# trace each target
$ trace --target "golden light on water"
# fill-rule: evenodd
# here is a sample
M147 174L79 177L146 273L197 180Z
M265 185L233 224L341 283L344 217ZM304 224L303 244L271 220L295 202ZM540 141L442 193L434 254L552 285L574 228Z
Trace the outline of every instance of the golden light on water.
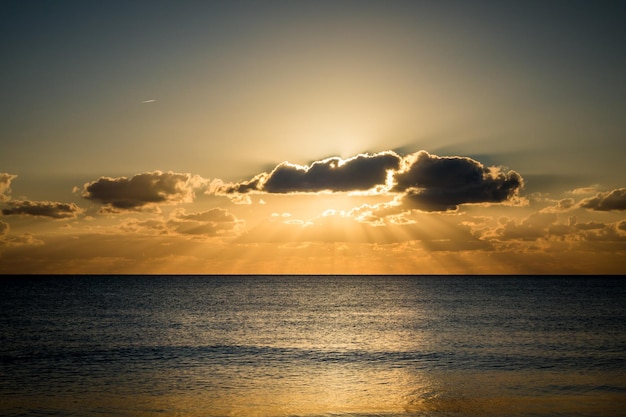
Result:
M169 375L154 374L153 394L136 392L129 396L122 380L107 392L100 392L78 397L61 395L36 399L40 408L49 410L79 407L85 412L92 413L98 410L119 410L121 414L137 417L152 417L183 414L189 417L258 417L352 415L383 415L395 417L414 417L432 415L453 415L495 417L503 415L548 415L555 413L592 415L595 411L613 415L624 397L619 392L591 393L576 391L560 394L534 394L516 392L515 387L534 379L547 388L568 381L574 385L597 384L599 378L608 385L621 382L618 374L588 375L554 374L550 376L543 373L495 372L479 375L472 373L467 375L457 374L409 371L405 369L374 370L348 366L330 366L322 367L304 375L286 372L279 376L261 375L255 380L239 380L231 374L226 382L214 373L200 374L181 371L181 375L206 383L204 387L195 385L193 389L185 389L184 380L173 381ZM32 400L22 397L6 400L5 407L28 407Z

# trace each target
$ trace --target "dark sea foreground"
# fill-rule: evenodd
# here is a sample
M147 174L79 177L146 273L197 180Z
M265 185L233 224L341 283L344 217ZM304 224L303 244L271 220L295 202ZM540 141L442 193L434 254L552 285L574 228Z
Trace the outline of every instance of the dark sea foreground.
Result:
M626 277L438 276L45 276L0 278L0 416L244 416L248 417L325 416L405 416L625 416L626 410Z

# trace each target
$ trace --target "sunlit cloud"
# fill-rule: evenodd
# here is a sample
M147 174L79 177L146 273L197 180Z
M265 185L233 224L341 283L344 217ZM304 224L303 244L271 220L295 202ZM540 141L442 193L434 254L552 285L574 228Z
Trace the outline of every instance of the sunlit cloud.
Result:
M598 186L597 185L593 185L593 186L577 188L569 192L572 194L577 195L579 195L592 194L597 192L598 188Z
M272 212L271 217L276 218L280 217L284 218L288 218L292 216L291 213L284 212L282 213L273 213Z
M564 198L556 201L554 205L546 207L541 210L543 212L563 212L575 209L577 207L574 199L570 198Z
M250 205L252 204L252 200L250 196L246 194L232 194L228 195L229 198L233 204L242 205Z
M571 216L568 220L568 227L572 228L575 230L579 230L583 231L590 230L599 230L604 229L608 226L604 223L595 221L579 222L577 216Z
M615 189L609 192L598 193L595 197L584 199L580 204L581 207L593 210L600 211L626 210L626 188L618 188L620 189Z
M123 220L119 226L119 230L126 234L145 235L167 235L171 234L166 222L163 218L154 218L143 220L139 220L134 218Z
M46 201L40 201L16 200L8 202L9 208L2 209L2 214L6 216L11 215L26 215L42 217L49 217L55 219L65 219L74 218L79 214L83 213L84 210L73 203L65 203Z
M36 246L41 245L45 242L35 238L31 233L13 234L10 233L10 227L8 223L0 221L0 248L26 246Z
M527 241L539 239L547 235L549 227L557 221L558 217L556 213L534 213L529 216L521 220L501 216L498 220L498 225L494 229L483 232L482 238L502 240L523 240Z
M511 242L515 241L520 242L553 242L558 241L582 244L582 242L626 242L626 229L623 221L605 223L596 221L580 221L577 216L570 216L563 218L555 212L542 211L533 213L525 218L519 219L504 217L499 218L495 227L478 227L472 225L476 235L481 239L488 241Z
M386 225L388 221L407 224L414 222L410 220L401 220L402 216L406 214L409 211L401 205L399 197L393 200L395 201L375 204L364 204L349 211L348 215L360 222L369 224L373 226L382 226Z
M208 181L200 177L185 173L179 173L155 171L138 174L130 178L126 177L113 178L109 177L102 177L95 181L84 184L82 196L86 199L100 203L104 205L103 210L110 212L119 212L127 210L139 211L145 209L151 209L160 204L175 204L194 201L195 195L194 190L207 185Z
M244 222L238 219L226 209L218 208L214 208L206 211L191 213L186 213L183 209L179 209L173 212L167 224L170 229L179 234L198 236L214 236L227 234L235 232L244 226Z
M619 222L604 224L596 222L589 222L578 225L578 229L581 230L581 235L586 241L603 242L622 242L622 244L626 244L626 231L624 228L624 221ZM586 225L592 226L587 229L580 227ZM621 249L625 249L626 246L622 246ZM618 247L614 248L618 250Z
M242 229L245 224L243 220L238 219L226 209L218 208L215 208L205 211L190 213L186 213L184 209L180 209L174 210L167 219L161 216L143 220L133 219L127 219L120 224L119 229L124 234L164 236L180 236L187 237L206 238L220 236L235 236Z
M4 202L10 200L10 196L9 195L11 191L10 184L11 186L11 181L18 176L6 173L0 173L0 202Z

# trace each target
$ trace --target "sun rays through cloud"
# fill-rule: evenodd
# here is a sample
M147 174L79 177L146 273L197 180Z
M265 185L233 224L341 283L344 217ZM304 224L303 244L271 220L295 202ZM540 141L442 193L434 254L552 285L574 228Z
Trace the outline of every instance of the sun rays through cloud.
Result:
M471 7L460 4L395 2L247 4L181 2L146 8L142 1L130 3L121 14L118 4L83 4L78 7L62 1L53 10L43 4L6 6L0 106L0 271L4 273L85 272L258 273L626 273L626 190L622 170L626 129L620 109L624 109L623 6L617 3L557 5L483 3Z

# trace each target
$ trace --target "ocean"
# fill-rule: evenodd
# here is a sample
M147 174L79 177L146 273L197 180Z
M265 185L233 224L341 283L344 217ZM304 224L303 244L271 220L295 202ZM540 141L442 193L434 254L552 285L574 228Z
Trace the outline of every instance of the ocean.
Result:
M0 416L108 416L301 417L534 416L626 416L626 277L511 276L284 276L29 276L0 278Z

